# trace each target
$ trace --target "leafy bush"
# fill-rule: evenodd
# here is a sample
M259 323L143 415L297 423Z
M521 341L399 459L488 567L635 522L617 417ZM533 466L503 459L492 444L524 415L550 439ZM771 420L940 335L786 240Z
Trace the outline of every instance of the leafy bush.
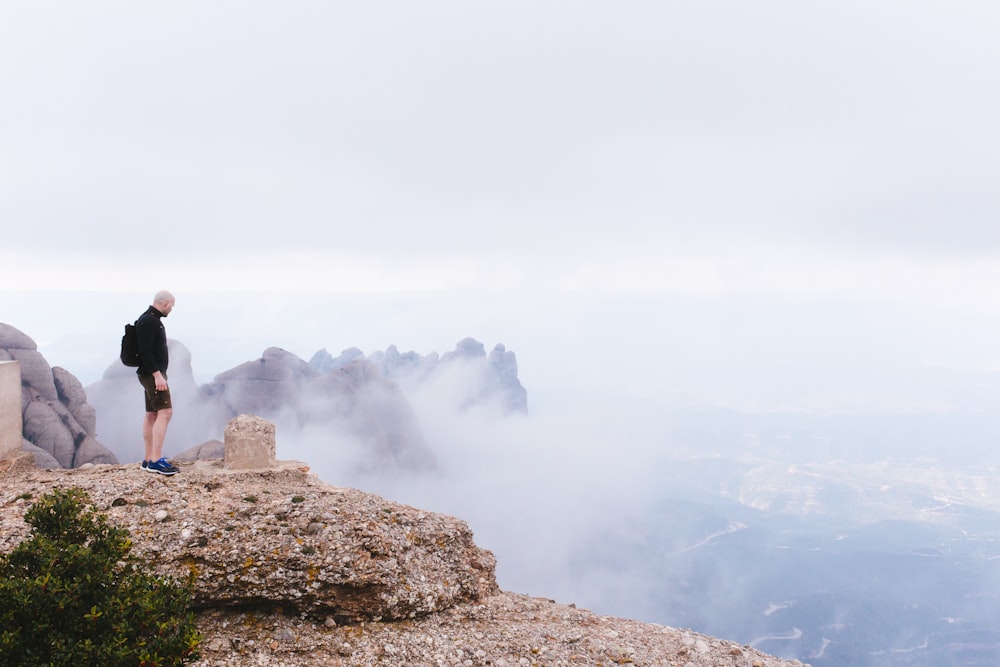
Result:
M0 665L17 665L21 667L175 667L197 659L197 646L200 640L193 615L188 608L192 593L191 581L183 583L151 573L142 561L130 554L131 544L127 530L110 526L105 517L87 506L87 494L79 489L55 490L34 503L24 517L32 527L31 536L6 555L0 554Z

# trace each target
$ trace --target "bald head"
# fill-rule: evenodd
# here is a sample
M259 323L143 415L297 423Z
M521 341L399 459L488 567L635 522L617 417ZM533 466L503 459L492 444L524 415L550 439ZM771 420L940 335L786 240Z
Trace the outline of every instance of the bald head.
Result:
M153 302L153 307L157 309L163 316L167 316L171 311L175 302L175 299L171 292L164 290L160 290L155 294Z

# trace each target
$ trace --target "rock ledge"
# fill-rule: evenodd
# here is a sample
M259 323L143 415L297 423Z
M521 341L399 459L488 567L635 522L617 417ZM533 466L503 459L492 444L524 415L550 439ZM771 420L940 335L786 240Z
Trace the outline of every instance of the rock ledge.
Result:
M85 489L95 507L132 533L135 553L147 557L158 571L179 576L196 575L195 605L204 639L198 667L375 667L517 667L587 665L629 665L655 667L791 667L802 663L778 659L745 646L688 631L595 614L572 606L498 590L493 554L474 545L469 527L459 519L402 505L361 491L327 485L309 473L304 463L282 462L266 470L226 470L218 460L181 464L181 474L168 478L141 471L138 466L88 465L73 470L13 470L0 474L0 552L6 552L29 534L22 517L30 504L55 487Z

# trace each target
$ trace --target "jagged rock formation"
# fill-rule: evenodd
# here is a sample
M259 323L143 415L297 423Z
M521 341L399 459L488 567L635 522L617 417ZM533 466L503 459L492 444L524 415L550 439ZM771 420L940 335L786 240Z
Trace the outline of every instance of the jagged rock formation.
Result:
M364 441L372 465L382 468L386 466L414 469L433 467L435 459L427 446L416 418L399 386L386 378L369 362L358 358L322 373L295 355L279 348L266 349L261 358L220 374L203 389L203 394L215 399L231 417L241 413L251 413L295 427L325 427L358 436Z
M515 355L498 344L487 357L483 344L468 337L446 355L401 353L393 346L368 358L354 347L334 358L322 349L308 363L281 348L267 348L260 358L219 374L211 383L199 387L194 378L189 350L178 341L168 340L171 360L169 379L175 412L167 437L166 451L176 453L194 443L218 439L229 418L244 413L256 414L273 421L282 429L309 429L330 434L330 441L346 435L362 441L367 457L359 466L377 470L434 468L436 463L400 383L418 387L450 377L455 407L465 408L485 402L498 402L506 412L527 412L526 392L518 380ZM99 381L85 388L68 370L50 367L31 338L11 326L0 324L0 359L20 360L24 387L24 449L34 454L37 465L45 467L74 467L87 463L116 463L120 460L138 460L142 455L141 424L144 412L142 395L133 370L114 360Z
M269 347L258 360L245 362L233 369L219 374L205 389L209 396L217 397L228 409L260 415L270 418L290 405L293 409L300 404L305 385L320 374L296 355L276 347Z
M367 357L355 347L335 358L322 349L308 362L277 346L266 349L261 357L219 374L209 383L199 387L193 377L190 352L178 341L168 340L171 360L169 378L175 409L165 449L186 458L200 456L185 449L191 444L220 438L225 424L237 414L255 414L275 422L280 432L296 432L306 429L335 446L339 438L350 437L361 441L366 456L358 467L384 471L434 468L436 463L403 388L428 387L446 393L459 409L492 401L508 412L527 412L526 392L517 378L517 363L514 354L497 344L488 356L482 344L468 337L445 355L400 354L394 346ZM87 387L87 396L97 411L100 437L123 460L137 460L141 453L138 425L142 415L142 396L132 370L115 360L105 372L102 380Z
M23 449L33 454L37 466L73 468L88 463L119 463L115 455L96 438L96 411L88 402L82 384L68 371L59 367L51 367L37 349L37 345L29 336L9 325L0 323L0 360L14 360L20 362L22 385Z
M360 359L324 373L317 370L295 355L277 347L268 348L259 359L247 362L216 376L212 382L199 387L193 377L190 352L178 341L168 340L170 360L169 380L175 413L167 435L167 452L185 448L182 457L191 458L187 445L220 438L227 422L238 414L254 414L275 422L279 432L290 433L307 429L332 443L337 437L350 436L362 442L367 455L363 465L384 470L429 468L436 463L424 439L418 421L397 383L385 379L370 362ZM133 371L116 360L105 372L102 380L87 387L87 394L97 410L101 436L125 461L130 450L134 459L140 452L135 443L143 409L142 394Z
M456 408L463 409L485 403L496 402L508 413L527 413L527 392L518 379L516 355L498 343L487 356L483 344L470 337L458 342L455 350L440 356L433 352L425 356L412 351L401 354L394 345L381 352L377 351L367 357L357 348L349 348L335 358L324 349L315 353L309 363L316 371L327 372L363 360L370 362L388 379L416 388L450 375L459 381L461 389L455 396Z
M597 615L571 606L498 590L493 555L475 545L469 527L459 519L398 504L361 491L327 486L291 462L260 471L227 471L218 464L199 462L181 466L181 473L169 479L143 472L136 466L88 466L73 470L31 470L3 475L0 487L0 552L7 552L30 532L22 517L32 502L56 486L86 489L95 507L132 534L134 553L162 572L180 576L195 575L195 607L204 639L199 667L266 665L270 667L309 667L462 665L508 667L536 665L650 665L784 667L801 664L768 656L751 648L684 630Z

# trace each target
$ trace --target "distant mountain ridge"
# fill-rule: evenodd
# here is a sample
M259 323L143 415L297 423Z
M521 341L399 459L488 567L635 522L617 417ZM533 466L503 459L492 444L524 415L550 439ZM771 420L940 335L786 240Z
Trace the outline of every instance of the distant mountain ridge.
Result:
M469 392L457 407L464 408L490 401L497 401L506 412L527 413L528 409L526 389L519 382L516 355L502 344L497 344L487 356L483 344L473 338L465 338L457 343L455 350L442 356L434 352L424 356L412 351L401 354L395 345L391 345L383 352L377 351L366 357L362 351L356 347L348 348L335 358L324 348L314 354L308 364L323 373L341 368L359 359L367 361L375 366L385 378L399 382L425 382L439 374L458 369L465 372L470 383Z

